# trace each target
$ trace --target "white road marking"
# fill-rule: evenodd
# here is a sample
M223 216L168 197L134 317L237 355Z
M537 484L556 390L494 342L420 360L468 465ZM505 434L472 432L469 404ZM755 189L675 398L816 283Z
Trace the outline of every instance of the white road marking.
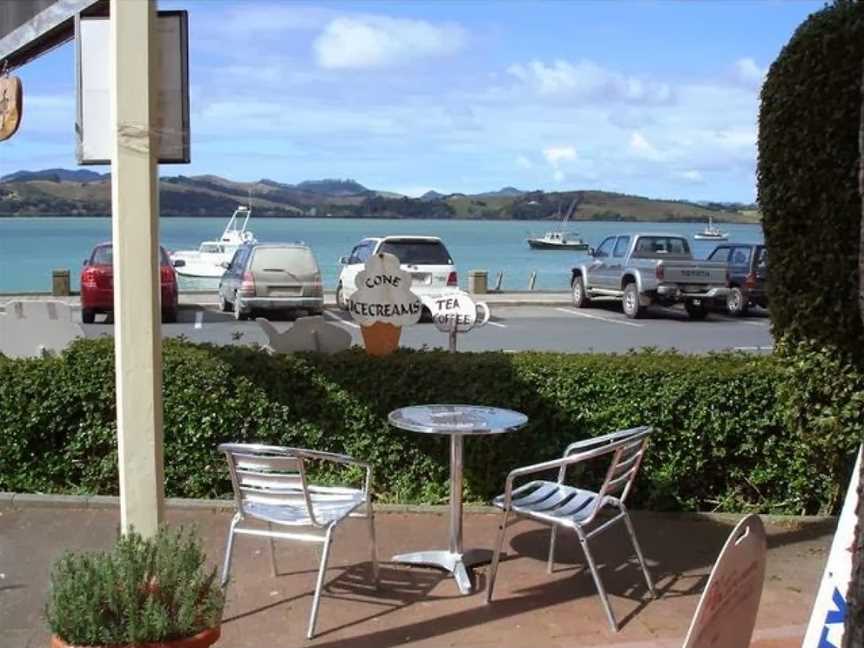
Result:
M196 329L200 329L202 328L203 318L204 314L203 311L197 311L195 317L195 321L194 328Z
M489 325L501 328L507 328L507 325L498 322L492 321L491 320L487 322L487 325Z
M564 308L556 308L555 310L569 314L591 319L603 321L610 323L635 327L644 327L645 325L634 322L609 318L582 312L577 310Z
M733 347L734 350L743 351L759 351L763 350L768 351L773 351L774 348L773 345L767 345L765 346L739 346Z
M765 328L767 328L770 324L766 322L752 320L740 319L736 320L743 324Z
M338 323L340 323L359 330L360 326L353 322L346 320L342 319L328 311L325 311L324 314L327 318Z

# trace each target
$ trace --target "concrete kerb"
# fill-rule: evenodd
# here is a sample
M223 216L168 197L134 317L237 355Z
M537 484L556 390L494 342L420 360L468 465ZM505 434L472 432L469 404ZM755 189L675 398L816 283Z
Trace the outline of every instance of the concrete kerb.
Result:
M83 495L56 495L0 492L0 509L54 508L59 509L104 509L119 508L119 498L115 496ZM199 511L215 513L233 511L235 506L234 499L212 499L166 498L166 507L174 510ZM675 519L690 518L694 521L714 522L734 525L747 514L741 513L690 512L668 512L636 511L660 519ZM449 513L448 505L424 505L375 503L375 513L388 514L418 514L445 515ZM766 514L761 516L766 523L781 526L806 526L838 522L836 516L801 516ZM466 514L495 514L501 511L496 507L478 504L467 504L462 508Z

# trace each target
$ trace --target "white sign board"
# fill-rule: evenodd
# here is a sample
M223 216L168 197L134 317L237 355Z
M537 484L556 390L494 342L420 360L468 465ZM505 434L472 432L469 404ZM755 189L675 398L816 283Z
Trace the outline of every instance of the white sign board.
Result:
M763 588L767 551L766 534L760 518L756 515L749 515L740 521L727 540L714 567L701 597L683 648L743 648L750 645Z
M802 646L802 648L841 648L844 633L846 613L846 601L852 570L852 547L854 546L859 479L863 447L858 455L828 559Z
M380 253L369 257L365 264L364 270L359 273L355 280L356 290L348 300L348 310L354 320L361 325L361 331L367 353L374 356L382 356L394 352L398 346L402 327L416 324L422 316L422 301L410 290L412 279L411 274L401 270L399 258L389 253Z
M113 146L110 93L111 76L110 63L110 19L102 17L81 17L76 24L77 110L76 137L76 151L79 164L110 164ZM157 29L159 40L159 72L160 84L154 143L157 147L160 163L190 163L190 150L188 78L188 20L186 11L159 11ZM120 134L131 140L147 138L147 133L130 131Z
M490 310L484 302L475 303L467 293L454 291L437 297L424 297L423 302L429 310L436 326L441 332L467 332L473 328L485 325L490 317Z

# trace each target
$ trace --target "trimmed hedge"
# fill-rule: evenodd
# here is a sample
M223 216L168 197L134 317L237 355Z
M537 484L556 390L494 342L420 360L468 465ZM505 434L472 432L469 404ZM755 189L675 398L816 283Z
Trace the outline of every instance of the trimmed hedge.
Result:
M729 354L696 357L650 351L624 355L593 355L417 352L402 351L386 359L369 358L358 349L331 356L311 354L275 357L248 347L215 347L168 340L164 346L164 398L166 493L171 496L210 497L231 493L224 462L215 447L222 441L254 441L346 452L374 463L376 496L383 501L439 503L447 500L448 439L393 430L386 424L386 413L400 406L428 402L463 402L504 406L525 412L531 418L528 428L508 435L471 439L466 444L466 499L482 502L501 490L506 473L516 466L557 456L570 441L645 423L658 428L636 489L634 505L661 510L751 510L792 513L824 513L836 510L851 468L850 457L864 434L864 376L833 354L808 348L770 358ZM0 491L116 494L117 482L112 339L78 341L60 357L24 360L0 359Z
M775 335L816 341L846 350L864 360L864 330L859 312L858 262L861 232L862 207L858 184L859 154L858 134L862 107L862 61L864 57L864 2L840 0L810 16L798 29L772 65L763 86L759 125L758 197L770 259L769 293Z

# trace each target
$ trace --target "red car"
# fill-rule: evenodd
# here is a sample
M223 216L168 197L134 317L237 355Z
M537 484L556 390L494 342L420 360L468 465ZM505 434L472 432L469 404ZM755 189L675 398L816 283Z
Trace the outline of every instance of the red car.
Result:
M89 324L94 322L96 313L113 313L114 306L113 295L113 250L111 242L97 245L89 258L85 260L81 274L81 297L82 321ZM166 251L160 247L161 305L163 322L177 322L178 290L176 275Z

